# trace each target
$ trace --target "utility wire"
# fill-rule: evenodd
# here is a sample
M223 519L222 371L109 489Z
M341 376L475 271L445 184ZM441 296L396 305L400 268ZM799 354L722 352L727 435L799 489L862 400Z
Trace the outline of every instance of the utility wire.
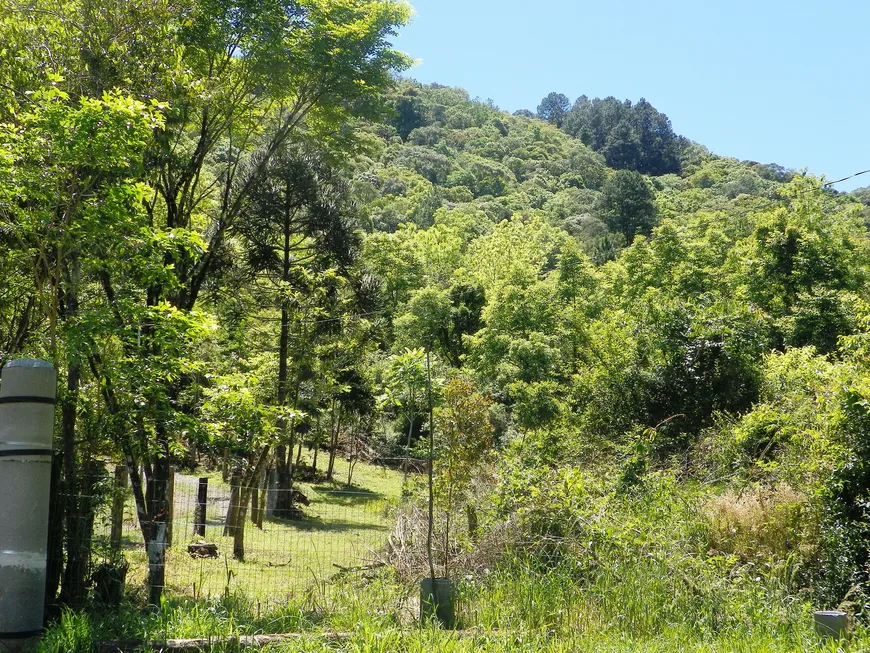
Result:
M822 187L823 188L829 187L842 182L865 174L870 173L870 169L858 172L846 177L823 184Z
M768 202L731 214L734 217L741 217L750 213L756 212L773 206L787 202L793 199L807 194L829 189L835 185L862 175L870 173L870 168L837 180L826 182L820 185L802 191L791 197L785 197L768 201ZM710 220L689 225L684 225L683 228L693 228L706 226L720 220ZM648 240L655 240L657 237L653 237Z
M835 185L854 178L870 173L870 169L866 169L836 180L824 183L802 191L793 196L780 198L734 213L728 213L728 217L741 217L745 215L763 210L770 207L788 202L795 198L807 194L829 189ZM704 228L713 224L718 224L723 222L722 217L717 217L702 221L691 224L677 225L677 229L684 231L689 229ZM647 238L645 242L653 242L659 240L664 236L656 234ZM538 273L538 277L545 277L554 270L543 270ZM582 260L570 265L567 269L573 269L583 265ZM718 209L715 211L727 213L727 209Z

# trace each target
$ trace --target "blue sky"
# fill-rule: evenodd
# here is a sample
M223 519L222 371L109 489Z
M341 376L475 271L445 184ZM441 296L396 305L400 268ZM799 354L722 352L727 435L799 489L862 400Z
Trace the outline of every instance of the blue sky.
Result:
M411 0L417 15L396 41L396 46L420 61L408 74L418 80L464 87L474 98L491 99L504 110L532 109L551 91L563 92L572 100L581 95L637 100L642 96L670 117L675 131L705 145L717 154L767 163L771 162L836 179L870 167L870 83L870 3L863 0L817 2L769 0L610 0L586 1L554 0L534 2L514 0ZM837 186L842 191L870 184L869 174Z

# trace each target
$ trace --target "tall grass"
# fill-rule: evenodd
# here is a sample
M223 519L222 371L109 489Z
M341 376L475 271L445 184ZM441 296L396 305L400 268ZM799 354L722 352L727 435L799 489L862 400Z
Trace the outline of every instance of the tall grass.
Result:
M784 593L774 576L724 579L720 576L721 568L698 574L693 585L667 578L667 560L623 560L620 566L592 577L563 562L543 574L533 561L516 559L482 579L460 583L459 612L463 632L447 632L415 623L415 588L389 577L346 584L332 604L320 606L296 604L258 616L250 603L237 596L215 601L168 601L156 612L129 607L114 613L99 612L67 613L46 633L39 650L44 652L89 651L95 642L123 638L158 640L182 637L210 637L218 643L214 651L236 650L225 639L243 634L299 632L299 639L273 646L273 650L292 651L382 653L398 651L490 652L647 651L744 651L761 652L839 650L834 643L823 646L811 631L810 605ZM866 650L870 637L860 630L842 650Z
M567 478L544 484L533 505L514 514L510 540L484 550L501 551L485 566L478 561L459 582L457 612L462 632L446 632L418 622L418 578L402 578L394 571L348 577L265 614L240 595L213 601L167 600L159 611L142 611L131 606L110 615L97 611L65 615L47 632L40 649L46 652L87 650L100 639L199 637L225 638L245 634L297 632L300 638L273 647L281 651L415 652L518 651L669 652L758 652L868 650L870 637L860 625L848 642L821 642L812 631L812 609L835 606L814 606L798 572L802 562L786 536L775 529L793 529L793 519L781 517L785 500L791 505L796 498L785 492L779 505L772 494L763 503L704 487L691 487L665 475L651 476L642 487L625 496L593 481ZM491 529L502 538L506 530Z

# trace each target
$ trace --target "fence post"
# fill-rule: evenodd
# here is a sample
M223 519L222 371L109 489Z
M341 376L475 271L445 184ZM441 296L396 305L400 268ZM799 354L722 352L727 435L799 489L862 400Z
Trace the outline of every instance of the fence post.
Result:
M262 472L252 480L250 520L251 518L251 523L256 525L258 520L259 502L259 489Z
M278 493L277 487L278 485L278 474L277 467L273 467L270 472L267 478L267 486L266 491L267 495L266 506L266 517L269 518L273 517L277 505Z
M0 650L18 650L24 646L28 637L38 636L43 626L52 445L56 388L56 371L52 364L44 361L22 359L9 362L3 370L0 392L0 522L0 644Z
M174 511L174 502L175 474L176 470L174 466L169 466L169 473L167 495L168 509L166 518L167 520L167 547L172 547L172 538Z
M225 483L229 481L230 474L229 467L229 447L224 447L222 454L222 479Z
M111 511L111 521L110 546L112 550L120 550L121 546L125 502L126 498L126 489L128 481L128 471L126 466L118 464L115 468L115 474L114 493Z
M208 483L208 477L201 477L198 482L197 505L195 517L194 531L194 535L204 537L205 535Z
M259 496L259 502L257 510L257 519L256 524L258 528L262 530L263 526L263 521L266 510L267 496L267 479L269 475L269 469L264 469L259 480L261 488Z

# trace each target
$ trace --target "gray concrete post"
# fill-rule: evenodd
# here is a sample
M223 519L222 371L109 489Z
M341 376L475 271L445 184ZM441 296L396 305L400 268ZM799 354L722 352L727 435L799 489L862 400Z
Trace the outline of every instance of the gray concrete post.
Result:
M18 650L30 637L38 636L43 626L52 443L56 389L56 370L51 363L30 359L13 360L3 368L0 387L0 498L0 571L0 651Z

